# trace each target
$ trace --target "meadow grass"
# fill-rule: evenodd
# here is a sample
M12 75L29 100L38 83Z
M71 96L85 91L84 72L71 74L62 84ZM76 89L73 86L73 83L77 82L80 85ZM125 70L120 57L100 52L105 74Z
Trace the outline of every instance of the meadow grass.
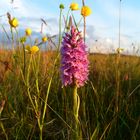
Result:
M73 120L72 113L72 89L68 87L66 88L62 88L59 71L60 67L59 58L54 67L54 63L57 53L53 51L47 52L40 52L34 55L33 58L37 62L36 65L38 72L34 71L33 64L30 68L30 77L28 82L30 86L30 88L26 85L23 76L20 72L20 69L23 65L23 59L11 58L15 55L10 51L1 50L0 61L1 59L0 74L0 94L1 108L0 123L1 123L0 134L1 139L22 139L39 139L39 129L37 121L43 111L44 100L46 96L51 77L52 80L46 105L47 107L45 114L43 125L43 139L71 139L72 133L75 133L72 127ZM139 100L140 84L139 76L140 78L140 58L135 56L125 56L121 55L119 65L120 74L119 105L118 103L119 109L116 113L115 99L116 100L116 78L115 72L116 66L116 55L89 54L90 68L89 80L86 85L78 90L78 94L81 102L80 104L79 117L82 139L88 139L93 140L100 139L108 140L117 139L130 139L135 140L139 139L139 128L140 114L139 109L140 105ZM30 94L33 102L36 107L35 110L28 96L28 91ZM30 55L27 55L26 61L28 68ZM6 63L1 63L6 61L10 67L6 68ZM2 101L6 102L2 107ZM22 62L16 62L22 60Z

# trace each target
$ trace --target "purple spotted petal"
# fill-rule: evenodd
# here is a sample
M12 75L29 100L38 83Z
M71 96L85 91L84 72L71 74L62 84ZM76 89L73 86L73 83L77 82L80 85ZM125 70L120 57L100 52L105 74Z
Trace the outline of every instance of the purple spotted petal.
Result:
M65 35L63 38L63 40L61 50L61 74L62 84L65 86L69 85L73 85L75 84L79 87L84 86L85 83L88 79L88 75L89 71L88 68L89 62L87 58L86 46L81 35L81 32L77 31L77 29L73 26L72 25L70 32L65 34Z

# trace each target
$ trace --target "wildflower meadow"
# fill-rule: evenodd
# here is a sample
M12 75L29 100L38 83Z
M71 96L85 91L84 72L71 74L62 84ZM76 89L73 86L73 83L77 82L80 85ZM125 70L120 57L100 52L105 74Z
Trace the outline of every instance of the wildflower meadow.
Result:
M0 23L1 33L7 38L0 44L0 140L139 140L140 138L140 59L139 55L124 55L122 46L119 43L114 53L108 53L104 54L91 52L89 50L89 42L86 41L87 37L87 18L94 14L94 9L91 9L90 5L86 5L86 1L82 0L82 6L79 6L79 3L72 1L70 5L65 5L65 3L61 3L57 7L59 11L59 18L57 27L58 29L58 35L43 34L43 26L51 26L42 19L41 20L41 31L37 37L33 37L34 33L32 26L28 26L28 21L26 28L22 34L19 33L19 27L22 26L19 19L9 12L5 14L7 26ZM119 25L118 30L120 31L121 23L119 18L118 20ZM10 42L8 48L6 42ZM121 38L119 33L119 42ZM64 12L65 8L69 9ZM77 14L80 18L80 19L76 17Z

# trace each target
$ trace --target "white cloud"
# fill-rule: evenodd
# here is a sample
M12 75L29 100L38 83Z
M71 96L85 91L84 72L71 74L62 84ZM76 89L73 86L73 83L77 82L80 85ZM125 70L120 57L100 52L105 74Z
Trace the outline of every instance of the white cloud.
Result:
M24 4L22 0L14 0L13 4L12 2L11 4L11 0L1 0L0 3L0 9L1 13L6 14L4 13L10 12L12 14L26 16L24 15L28 15L28 10L26 9Z
M28 27L32 28L32 30L36 32L40 32L41 28L41 18L45 19L48 25L47 28L45 25L44 28L44 33L54 34L58 32L57 25L58 27L57 20L54 19L56 18L55 16L57 15L54 15L51 13L44 11L45 10L40 8L42 7L39 7L33 6L33 2L29 1L19 0L14 0L14 1L11 5L10 0L1 0L0 3L0 13L5 14L5 16L7 12L8 12L13 16L18 18L20 24L19 29L24 29ZM0 18L2 24L8 24L7 20L7 16ZM2 6L2 11L1 9ZM53 18L54 20L52 20Z

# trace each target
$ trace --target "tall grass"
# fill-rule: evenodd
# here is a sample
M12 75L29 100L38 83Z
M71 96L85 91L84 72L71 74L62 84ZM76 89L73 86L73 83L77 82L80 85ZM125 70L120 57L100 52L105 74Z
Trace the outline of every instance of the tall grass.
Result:
M0 134L1 138L5 139L6 134L9 139L39 139L39 129L37 124L37 120L43 108L44 101L48 87L50 82L50 78L53 77L46 106L47 106L46 115L44 118L44 126L42 131L43 139L71 139L72 134L74 131L72 128L72 93L71 89L69 88L62 89L59 74L59 62L56 62L55 69L53 63L55 59L55 52L41 52L40 56L38 76L38 86L40 93L38 93L36 82L36 77L32 68L30 68L30 78L28 79L30 83L30 90L24 83L21 75L19 71L19 67L14 65L12 61L9 61L12 71L4 69L5 65L1 62L1 82L0 87L1 109L2 107L2 102L4 99L5 103L2 111L0 120L3 127L1 127ZM139 66L140 61L139 57L129 56L120 56L120 88L119 105L120 111L114 115L114 110L116 110L115 102L116 100L116 77L114 72L115 68L116 61L114 55L90 55L89 58L91 63L90 70L89 80L87 84L82 88L78 91L81 102L79 113L80 126L82 130L82 139L87 139L139 139L139 106L140 108L139 99L140 99L139 94L140 81L139 78L140 74L139 70ZM36 113L29 98L28 97L29 93L34 103L38 102L38 107ZM1 60L5 61L9 58L5 55L11 53L7 51L1 55ZM37 54L34 59L38 61ZM52 68L54 68L54 72L52 73Z

